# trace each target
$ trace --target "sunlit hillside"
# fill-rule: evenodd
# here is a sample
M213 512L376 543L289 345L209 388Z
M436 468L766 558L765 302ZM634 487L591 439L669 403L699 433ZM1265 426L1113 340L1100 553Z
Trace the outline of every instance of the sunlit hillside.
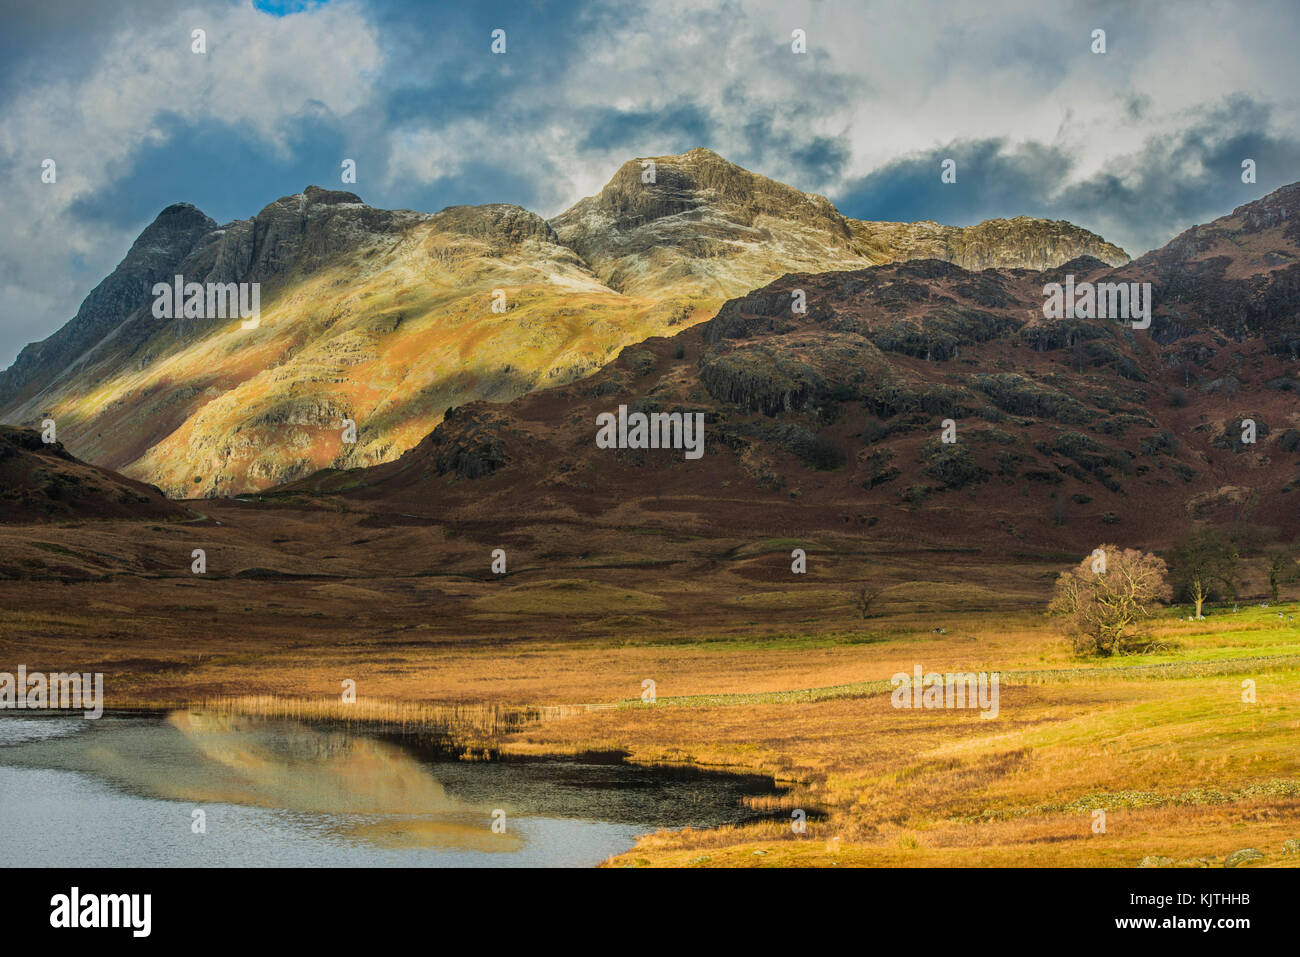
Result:
M961 229L933 224L862 223L842 216L828 200L749 172L706 149L627 162L599 194L582 200L550 222L520 207L502 204L450 207L436 214L373 209L353 194L312 188L268 205L252 219L219 226L190 205L171 206L144 232L119 268L88 296L77 316L48 340L31 345L0 378L0 419L33 428L52 417L60 440L82 459L158 486L172 497L234 495L292 481L325 467L349 468L391 461L429 434L449 409L474 399L504 402L537 388L567 383L601 368L625 347L711 318L723 302L791 272L843 271L914 257L1040 268L1087 254L1115 263L1128 261L1122 250L1071 224L1023 218ZM188 282L260 283L261 316L255 329L236 319L154 318L152 286L179 274Z

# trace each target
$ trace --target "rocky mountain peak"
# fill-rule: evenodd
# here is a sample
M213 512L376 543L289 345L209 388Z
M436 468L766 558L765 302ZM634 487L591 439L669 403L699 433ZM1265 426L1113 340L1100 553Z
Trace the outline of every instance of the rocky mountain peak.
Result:
M680 155L649 157L624 162L600 193L582 200L550 222L561 242L575 250L607 285L624 292L639 294L673 292L687 288L721 298L737 294L789 269L848 268L865 264L854 246L849 224L824 197L808 194L737 166L702 147Z
M283 196L268 204L253 217L254 220L270 219L287 212L297 215L314 216L338 211L338 207L361 210L370 209L355 193L325 189L314 185L309 185L300 193Z
M192 204L183 202L173 204L163 209L139 235L118 269L137 265L146 266L148 260L167 255L168 251L179 252L183 258L201 238L217 227L217 223Z
M355 194L347 191L335 190L329 190L313 185L308 185L301 195L307 204L314 205L329 205L348 204L365 205L361 199Z
M534 239L557 244L558 238L554 230L542 217L517 205L509 204L487 204L476 206L466 205L447 207L433 217L432 222L440 229L486 240L497 240L515 244Z
M146 232L153 226L166 222L212 222L198 207L188 202L178 202L168 206L159 213L151 227L146 227Z
M740 167L706 148L697 148L683 154L633 159L623 164L599 194L581 201L551 222L561 236L573 232L583 218L596 218L615 230L630 231L659 219L710 210L718 212L740 225L749 226L762 214L808 220L823 219L828 227L849 236L842 218L826 198L806 193ZM650 173L653 162L653 182L645 182Z

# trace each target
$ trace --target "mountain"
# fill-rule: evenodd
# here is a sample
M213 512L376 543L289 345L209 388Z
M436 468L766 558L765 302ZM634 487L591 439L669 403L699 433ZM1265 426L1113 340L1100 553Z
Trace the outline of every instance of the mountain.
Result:
M1300 190L1293 185L1121 267L1084 256L1046 272L1012 269L970 270L931 259L854 270L788 275L727 303L705 324L625 349L614 363L580 382L534 392L501 406L479 402L455 409L431 435L395 462L362 471L321 473L283 490L289 495L344 494L409 512L424 508L510 529L523 521L655 527L667 523L680 534L790 535L820 528L858 528L874 543L921 541L961 548L1085 550L1109 536L1159 545L1200 520L1249 523L1293 538L1300 529L1300 404L1298 318ZM1069 275L1077 282L1151 282L1154 307L1147 331L1113 319L1045 319L1045 287ZM693 460L680 449L602 449L596 442L598 415L628 412L702 414L706 452ZM804 289L808 311L792 313L791 290ZM944 420L952 420L955 442L944 442Z
M118 519L164 520L191 516L184 507L170 501L157 489L77 460L64 449L61 443L45 443L36 431L0 426L0 524L39 523L59 520Z
M661 295L668 292L701 292L727 298L764 284L782 273L856 268L915 258L942 259L973 270L991 267L1049 268L1086 254L1116 266L1128 262L1127 253L1092 233L1068 223L1019 217L960 228L930 222L910 223L865 222L842 216L826 198L806 193L740 168L705 148L678 155L626 162L599 194L582 200L550 222L562 242L580 254L604 283L619 291ZM654 184L645 183L649 163L653 163Z
M1046 270L1083 256L1093 257L1115 267L1130 260L1124 251L1090 232L1065 221L1052 221L1020 216L1011 219L994 219L969 227L951 227L928 221L906 224L849 220L857 244L867 256L880 263L920 259L937 259L976 271L988 268Z
M605 188L549 222L515 205L455 206L434 214L370 208L352 193L314 188L274 201L252 218L219 226L191 205L169 206L141 235L119 267L90 294L74 319L44 342L29 345L0 379L0 420L30 426L52 416L63 439L81 457L164 489L172 497L230 495L292 481L325 467L352 468L394 460L437 426L447 409L482 399L499 402L591 374L629 345L707 320L725 301L789 272L850 269L922 255L977 265L1040 267L1086 254L1117 264L1128 260L1121 250L1070 224L1020 218L960 229L929 224L865 223L843 217L829 201L743 170L706 149L655 159L655 183L642 183L643 160L625 164ZM197 283L260 283L261 319L254 329L236 319L155 319L152 288L178 275ZM344 442L346 419L356 423L355 442Z
M1154 333L1168 343L1196 335L1221 333L1232 341L1261 340L1271 354L1293 362L1300 356L1300 207L1300 184L1292 184L1236 209L1228 216L1188 229L1165 246L1142 256L1118 273L1127 281L1153 281L1165 304L1167 319Z
M216 223L189 204L182 203L166 208L138 237L119 266L86 297L76 315L58 331L45 340L25 347L11 367L0 376L0 405L6 406L77 373L85 353L112 335L123 319L152 301L149 291L154 282L173 273L193 248L216 227Z

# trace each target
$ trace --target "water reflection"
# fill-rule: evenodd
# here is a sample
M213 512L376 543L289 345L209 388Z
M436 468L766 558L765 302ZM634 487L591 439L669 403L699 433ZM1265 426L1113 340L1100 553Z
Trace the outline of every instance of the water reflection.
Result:
M431 759L443 751L409 741L238 715L178 712L150 717L109 715L93 723L63 716L0 718L0 846L27 847L38 865L82 864L88 846L112 864L271 864L592 864L631 847L637 834L663 827L716 825L752 818L743 795L774 792L770 779L638 768L611 761L444 762ZM192 809L205 808L211 827L200 841L189 834ZM506 813L506 832L492 833L493 810Z
M161 721L104 718L87 733L59 736L6 749L5 763L77 771L110 780L132 793L195 805L230 804L330 815L340 835L389 847L451 847L494 852L518 850L520 836L490 831L492 809L452 799L428 767L395 744L339 731L321 731L291 722L268 722L249 717L174 712Z

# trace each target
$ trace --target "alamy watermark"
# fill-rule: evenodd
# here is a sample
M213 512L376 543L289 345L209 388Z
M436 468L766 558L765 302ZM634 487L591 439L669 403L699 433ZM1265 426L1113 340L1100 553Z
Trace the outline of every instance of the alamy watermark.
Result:
M1043 316L1050 319L1073 318L1106 318L1130 320L1134 330L1147 329L1151 325L1152 291L1151 283L1075 283L1073 274L1066 274L1065 283L1048 283L1043 288L1044 301Z
M597 415L596 446L602 449L685 449L685 459L692 460L701 458L704 451L704 413L656 412L652 413L634 412L629 415L627 405L619 405L617 414L606 411Z
M897 673L890 678L894 688L891 698L892 707L903 709L979 708L982 720L997 718L999 711L999 673L924 673L920 664L914 666L914 674L910 676L904 672Z
M240 318L242 329L256 329L260 323L260 283L212 283L184 282L184 276L177 274L173 283L157 282L152 289L154 300L152 314L157 319L187 318L210 319Z
M68 894L56 894L51 899L50 926L57 929L96 928L129 929L136 938L148 937L151 932L151 894L145 893L102 894L82 893L79 887L73 886Z
M103 712L103 673L56 673L28 672L25 665L19 665L16 673L0 672L0 709L60 709L83 710L85 719L99 719Z

